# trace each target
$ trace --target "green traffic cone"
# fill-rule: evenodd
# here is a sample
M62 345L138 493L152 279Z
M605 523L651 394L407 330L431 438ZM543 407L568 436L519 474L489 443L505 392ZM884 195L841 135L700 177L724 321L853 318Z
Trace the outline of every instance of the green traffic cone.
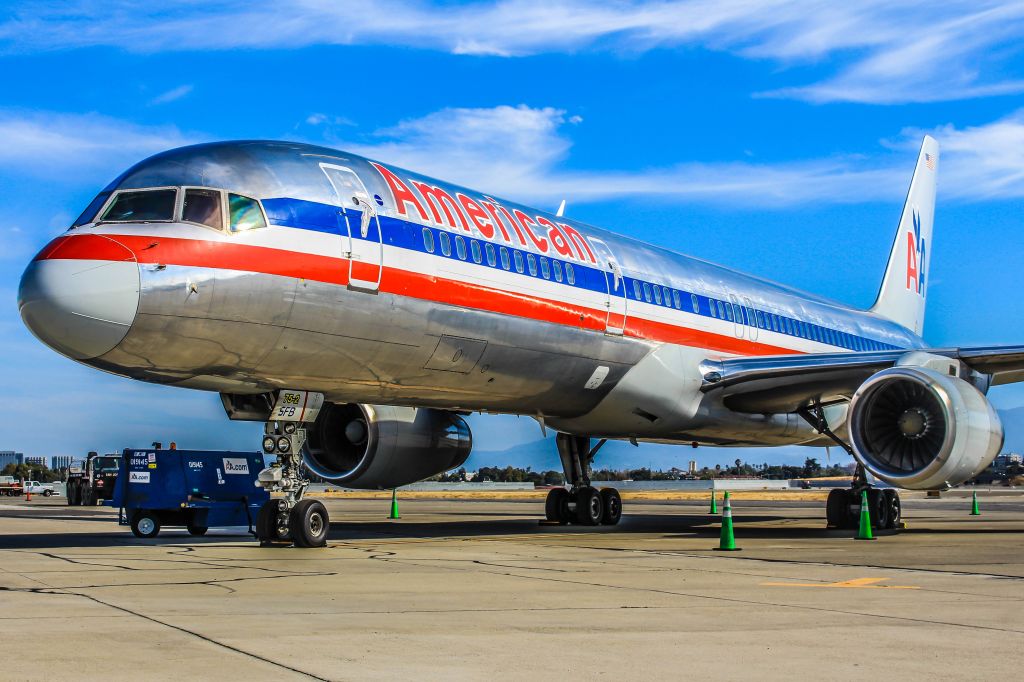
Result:
M711 496L711 500L710 505L709 514L717 514L718 512L716 498L714 489L712 489Z
M972 492L972 507L970 515L980 515L980 511L979 509L976 491Z
M861 498L859 524L858 533L856 537L857 540L873 540L877 539L873 535L870 516L867 491L862 489Z
M391 506L390 513L388 519L400 519L397 497L397 490L393 488L392 495Z
M715 550L720 551L741 551L736 546L734 534L730 496L729 491L725 491L724 498L720 539L720 546Z

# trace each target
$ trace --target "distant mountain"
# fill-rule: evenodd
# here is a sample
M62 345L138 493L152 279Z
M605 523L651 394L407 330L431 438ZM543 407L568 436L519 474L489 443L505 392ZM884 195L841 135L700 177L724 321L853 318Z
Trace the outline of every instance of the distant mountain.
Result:
M1024 406L1005 410L999 410L998 412L1003 423L1006 439L1004 446L1003 451L1024 452Z

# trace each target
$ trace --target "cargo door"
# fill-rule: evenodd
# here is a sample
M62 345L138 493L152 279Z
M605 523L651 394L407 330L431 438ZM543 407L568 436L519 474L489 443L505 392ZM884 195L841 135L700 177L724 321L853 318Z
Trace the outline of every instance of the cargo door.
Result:
M604 275L606 285L607 297L606 302L607 312L605 332L614 335L622 335L625 327L627 315L626 290L625 282L620 265L611 250L606 243L593 237L588 237L589 241L594 248L598 267Z
M381 283L383 253L382 236L376 202L371 198L362 182L352 169L334 164L320 163L321 167L333 186L341 212L340 224L342 231L344 256L349 259L349 288L377 292Z

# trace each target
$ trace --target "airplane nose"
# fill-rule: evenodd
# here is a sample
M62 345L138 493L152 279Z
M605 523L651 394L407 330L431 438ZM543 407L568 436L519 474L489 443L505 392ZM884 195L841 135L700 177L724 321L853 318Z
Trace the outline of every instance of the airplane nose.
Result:
M139 269L133 253L125 246L104 237L103 259L83 259L80 246L58 246L48 252L46 258L34 260L23 273L19 289L19 308L23 321L33 334L50 347L74 359L83 360L99 357L116 347L127 334L135 318L139 304L140 280ZM69 238L68 243L79 238Z

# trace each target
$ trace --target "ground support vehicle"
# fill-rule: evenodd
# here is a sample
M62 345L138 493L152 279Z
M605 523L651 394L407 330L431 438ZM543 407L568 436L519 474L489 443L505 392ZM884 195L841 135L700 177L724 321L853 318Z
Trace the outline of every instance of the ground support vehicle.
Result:
M144 450L126 449L122 457L113 499L107 504L120 509L119 523L130 526L136 537L148 538L156 537L163 526L184 526L191 535L202 536L209 527L246 526L253 532L253 525L262 505L269 500L269 493L256 485L257 475L264 466L263 454L221 451L163 450Z
M114 454L100 455L94 452L90 452L87 457L84 466L76 466L71 468L68 473L66 491L67 505L72 506L80 505L91 506L99 504L112 497L120 466L120 455Z
M24 492L22 480L13 476L0 476L0 495L9 496L20 496Z
M57 492L53 484L45 483L41 483L37 481L26 481L24 484L24 492L28 494L37 495L41 495L45 497L54 496Z

